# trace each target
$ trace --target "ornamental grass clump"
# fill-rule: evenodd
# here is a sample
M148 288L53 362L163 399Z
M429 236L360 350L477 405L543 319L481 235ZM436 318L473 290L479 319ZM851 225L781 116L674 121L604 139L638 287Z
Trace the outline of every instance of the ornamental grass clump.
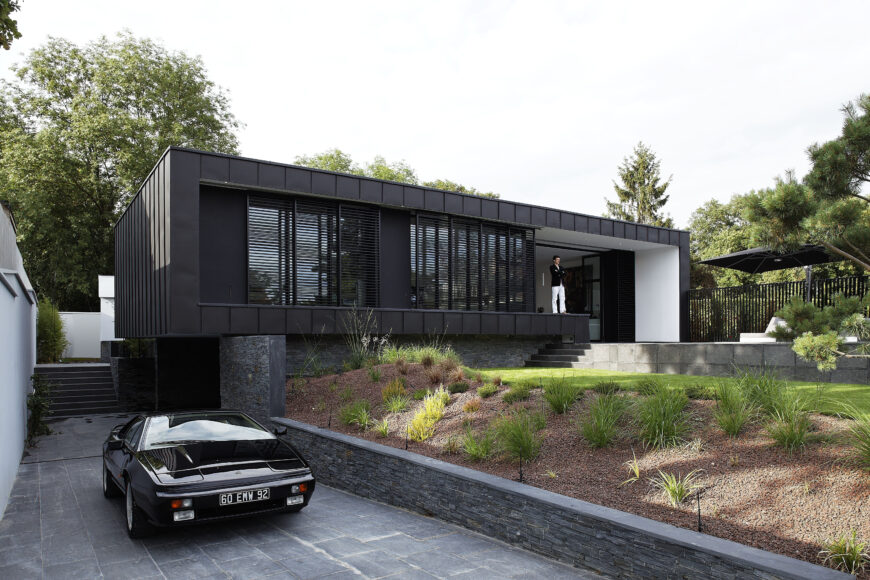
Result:
M491 457L493 453L495 444L495 437L493 431L488 429L476 434L469 425L462 440L462 447L466 455L471 459L475 461L480 461L485 460Z
M774 410L772 417L766 428L768 433L775 442L792 454L798 447L803 447L810 427L810 421L799 397L794 397L791 402L779 404Z
M634 387L638 394L645 396L649 396L661 389L662 384L657 378L651 377L646 377L634 383Z
M858 416L855 410L856 416L855 423L850 429L850 436L855 458L860 467L870 472L870 419L866 416Z
M668 499L672 507L676 507L688 497L692 491L701 487L696 481L702 470L697 469L690 472L684 477L680 475L667 474L659 470L659 477L650 479L651 484L655 487L660 489Z
M493 384L485 384L477 389L477 394L482 398L487 398L493 395L498 392L498 387Z
M590 407L588 415L579 421L579 430L581 435L592 447L601 448L610 445L615 439L617 435L617 425L627 407L628 403L625 399L614 394L597 395Z
M730 381L722 381L716 385L716 407L714 411L714 417L720 427L731 437L737 437L740 432L753 415L753 409L749 402L745 400L744 395L737 385Z
M342 423L346 425L356 425L361 429L366 429L372 424L372 418L370 412L370 405L368 401L364 400L357 400L340 408L339 413L339 418Z
M441 387L434 392L429 394L424 397L422 406L416 413L408 427L408 435L411 440L418 441L423 441L434 435L435 430L434 426L443 416L445 406L449 401L449 393Z
M448 389L449 393L454 394L462 393L467 391L469 387L468 383L463 381L454 382L448 385Z
M601 395L612 395L616 393L620 390L619 384L614 381L601 381L592 386L592 390Z
M824 565L855 575L862 573L870 562L870 552L868 552L868 543L858 541L856 531L852 530L851 535L845 534L835 539L826 541L818 555Z
M410 402L410 398L406 395L393 395L384 402L384 408L391 413L400 413L406 409Z
M519 472L520 482L523 478L522 464L533 460L539 455L542 442L542 438L538 432L546 425L546 418L541 414L534 414L522 409L501 417L495 423L494 428L500 448L512 459L520 463Z
M406 382L404 377L398 377L388 382L381 390L382 400L385 402L392 398L399 396L406 396Z
M543 396L555 413L560 414L564 413L569 410L575 401L582 396L584 391L580 388L569 383L564 376L559 379L555 379L543 388Z
M507 392L505 392L502 398L504 402L511 404L519 401L523 401L529 399L531 394L531 386L527 384L518 384L510 387Z
M682 390L671 389L666 386L660 386L653 394L639 401L636 405L636 420L639 426L639 436L645 445L655 448L661 448L678 445L689 428L689 422L684 410L689 401L686 395Z
M754 372L747 370L737 372L736 381L739 389L749 404L753 407L759 409L766 415L773 415L775 410L783 401L783 394L786 389L785 383L779 380L772 371Z

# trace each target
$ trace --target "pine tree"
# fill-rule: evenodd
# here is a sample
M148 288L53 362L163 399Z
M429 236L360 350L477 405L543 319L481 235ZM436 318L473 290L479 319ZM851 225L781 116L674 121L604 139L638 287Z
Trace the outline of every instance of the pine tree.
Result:
M665 193L671 181L672 175L664 183L660 183L660 163L652 150L640 141L635 147L632 156L624 158L622 165L617 169L622 185L617 184L614 180L614 189L618 197L617 203L606 200L606 216L644 224L667 227L673 227L673 219L669 216L664 216L661 211L669 198Z

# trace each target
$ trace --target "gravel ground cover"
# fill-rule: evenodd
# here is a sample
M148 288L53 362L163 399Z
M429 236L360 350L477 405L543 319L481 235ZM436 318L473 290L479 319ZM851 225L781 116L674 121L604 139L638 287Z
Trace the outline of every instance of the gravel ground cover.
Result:
M859 538L870 539L870 474L854 464L848 440L849 420L816 414L810 415L811 426L805 445L791 454L774 444L761 419L750 423L736 439L726 435L713 419L714 400L690 400L686 409L690 428L679 445L662 449L645 448L628 413L619 421L617 441L605 448L593 448L581 437L578 424L598 394L589 389L565 414L555 414L543 399L541 389L533 387L529 399L509 404L502 400L510 385L501 385L493 396L481 399L475 390L484 383L472 376L464 376L468 391L452 394L432 437L422 442L406 441L409 451L514 480L518 479L519 467L503 453L482 461L471 461L463 452L461 442L468 428L480 433L501 415L522 408L546 414L540 454L523 468L524 482L534 486L689 529L698 529L696 496L674 507L651 480L662 473L683 475L699 470L701 525L705 533L815 563L824 541L855 529ZM423 402L409 397L415 390L446 386L457 377L414 363L401 367L385 365L308 379L290 379L287 384L287 417L394 447L405 448L407 426ZM387 421L388 433L385 437L375 429L342 424L339 410L353 401L369 401L371 421ZM410 401L406 410L392 414L383 407L382 388L398 377L404 378ZM628 462L636 457L641 478L631 483ZM637 393L621 392L620 396L637 401ZM870 580L870 570L857 577Z

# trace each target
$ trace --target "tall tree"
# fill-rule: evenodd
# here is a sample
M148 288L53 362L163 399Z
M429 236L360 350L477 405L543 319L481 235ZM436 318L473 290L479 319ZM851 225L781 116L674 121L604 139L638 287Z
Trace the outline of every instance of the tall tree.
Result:
M667 227L673 227L673 219L660 213L670 197L665 193L672 180L671 175L664 183L660 183L660 162L652 150L640 141L635 147L631 156L624 159L617 171L622 185L612 182L618 198L616 202L606 201L606 216L644 224Z
M113 273L113 225L165 148L172 144L236 154L238 122L230 111L227 93L208 79L202 60L177 52L170 52L158 44L123 32L113 42L104 37L83 47L55 37L29 54L23 65L14 69L18 80L0 85L0 103L8 110L6 123L0 123L0 186L9 199L19 225L20 245L27 269L38 291L64 310L89 310L98 308L97 275Z
M11 14L20 8L17 0L0 0L0 44L5 50L9 50L13 40L22 37L17 27L17 21L11 18Z
M373 160L361 167L352 160L351 156L336 148L332 148L320 153L312 155L300 155L295 158L296 164L308 167L357 175L415 185L422 185L427 187L492 198L499 198L498 194L490 192L482 192L473 187L468 187L452 181L442 179L420 182L414 169L403 160L396 162L389 162L382 156L376 155Z

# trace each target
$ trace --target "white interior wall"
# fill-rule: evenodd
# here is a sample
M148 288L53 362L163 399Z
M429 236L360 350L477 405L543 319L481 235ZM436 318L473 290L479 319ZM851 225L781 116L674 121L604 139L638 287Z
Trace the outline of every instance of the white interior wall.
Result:
M100 358L101 322L102 313L97 312L61 312L60 315L63 322L66 338L69 343L63 354L63 358Z
M680 337L679 280L679 247L666 247L659 249L636 251L635 256L635 296L636 342L679 342Z
M98 283L101 311L100 333L99 340L102 342L116 340L114 329L114 276L98 276Z

